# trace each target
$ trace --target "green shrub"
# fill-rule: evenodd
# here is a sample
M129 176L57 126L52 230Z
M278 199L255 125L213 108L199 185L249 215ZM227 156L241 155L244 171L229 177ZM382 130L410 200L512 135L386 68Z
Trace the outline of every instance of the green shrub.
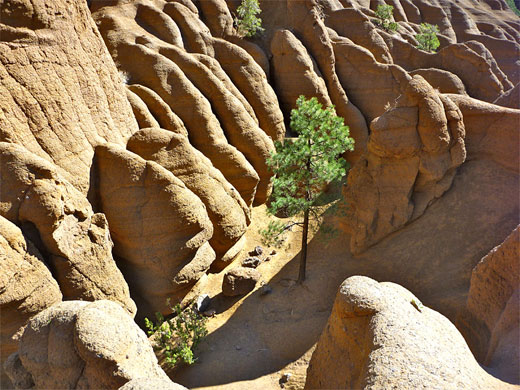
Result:
M435 52L440 45L439 40L436 33L439 33L439 29L437 25L433 25L426 23L421 23L420 28L420 33L415 35L415 39L416 39L418 43L417 48L429 52Z
M166 358L166 363L173 367L182 362L189 364L193 364L196 360L193 354L193 350L208 333L206 326L207 319L199 314L193 307L189 306L184 311L178 304L171 308L176 316L170 319L165 319L161 313L156 313L157 321L155 324L147 318L145 318L145 324L149 336L155 335L156 349L161 350Z
M378 5L376 12L375 12L378 19L374 21L376 25L382 28L387 31L393 32L398 29L398 24L393 21L393 11L394 7L390 5Z
M261 27L262 23L262 19L257 16L261 11L258 0L243 0L237 10L238 17L235 20L239 35L242 36L252 37L253 36L264 31L265 30Z

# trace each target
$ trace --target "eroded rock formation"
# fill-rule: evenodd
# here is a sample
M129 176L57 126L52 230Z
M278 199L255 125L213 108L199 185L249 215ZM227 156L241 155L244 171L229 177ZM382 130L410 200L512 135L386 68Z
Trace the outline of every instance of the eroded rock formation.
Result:
M502 378L506 378L513 383L520 383L519 371L520 363L520 336L518 319L520 315L519 311L520 303L520 229L518 226L505 241L487 254L477 265L472 272L470 289L468 296L467 306L458 319L457 324L479 362L488 367L496 375Z
M471 353L462 336L451 322L440 314L424 306L412 293L400 286L391 282L379 283L367 277L355 276L343 282L336 297L331 315L311 359L307 372L306 389L386 389L390 388L413 389L420 387L435 389L447 389L466 388L487 390L494 389L513 389L517 387L506 384L493 377L481 368Z
M0 142L0 171L2 175L2 184L0 194L0 215L21 226L50 264L65 299L75 299L88 300L107 299L117 301L133 316L136 312L136 307L130 296L128 287L112 256L112 243L106 218L102 213L94 213L90 204L84 195L60 175L55 166L44 159L33 154L23 147L10 143Z
M177 177L193 192L199 197L204 204L214 228L214 234L209 242L220 260L238 242L245 232L250 221L250 209L235 189L201 152L191 146L187 137L166 130L154 128L147 128L139 131L130 138L127 146L129 150L148 160L154 161L171 172ZM236 255L235 250L230 251Z
M12 0L3 0L0 7L0 109L3 114L0 118L0 141L22 145L31 152L63 169L64 178L74 185L82 194L86 194L90 186L90 170L95 145L108 141L123 144L137 128L121 79L91 17L85 1L52 1L38 0L31 2Z
M261 1L264 35L249 40L238 36L232 21L239 0L160 0L42 1L0 0L0 223L6 290L2 292L2 311L18 307L16 316L2 317L2 345L22 328L30 316L63 299L115 301L133 316L138 306L140 319L157 311L168 312L167 297L179 302L210 268L226 267L241 249L251 216L251 206L265 203L270 193L270 175L265 161L285 132L297 96L317 96L323 104L334 104L356 140L355 151L345 156L353 166L344 192L350 207L344 224L349 228L352 251L357 254L420 217L433 202L447 191L466 160L488 160L515 176L519 170L519 144L520 23L503 0L389 0L399 29L393 34L376 27L374 10L381 1L357 0ZM69 386L125 386L129 388L164 387L162 374L142 381L129 374L135 367L113 370L118 358L82 357L66 370L51 377L42 374L63 364L60 356L41 365L27 356L28 343L8 364L17 387L57 385L62 378ZM446 336L459 350L464 361L454 361L443 375L419 377L433 385L444 382L457 367L467 373L460 382L474 387L499 386L478 368L452 329L427 308L422 312L399 300L399 288L367 282L366 301L375 302L367 317L360 318L350 312L345 321L395 317L374 293L384 291L402 312L421 323ZM493 307L471 344L480 359L498 367L511 353L504 346L513 328L509 321L517 294L513 292ZM107 311L91 304L79 303L43 316L52 323L31 322L46 353L63 347L44 334L73 328L83 310ZM422 22L439 25L441 46L436 54L416 49L416 34ZM376 371L365 377L384 387L397 378L373 354ZM449 361L441 354L427 355L411 337L401 340L425 360ZM12 290L11 272L22 266L20 290ZM478 281L473 282L468 306L473 314L485 310L470 303ZM65 332L81 356L84 345ZM113 379L95 376L108 367ZM24 288L39 274L33 291ZM359 384L361 371L351 375ZM37 298L38 288L49 293ZM92 333L104 340L97 328ZM419 331L423 343L430 341ZM444 348L435 343L433 352Z
M408 83L392 107L371 123L371 134L366 155L350 172L345 193L345 197L349 206L351 226L351 250L355 253L362 250L421 215L430 203L450 188L457 167L465 161L466 153L464 140L465 132L462 114L456 105L447 97L436 92L421 76L415 75Z
M121 71L127 75L129 84L143 86L156 92L156 104L145 103L153 113L154 106L165 103L185 127L184 131L195 148L202 152L238 191L249 206L255 200L256 204L264 203L270 192L270 177L265 160L274 148L273 142L284 135L283 120L273 92L262 69L247 52L232 43L213 37L204 23L199 19L197 9L188 7L180 3L160 0L143 0L136 2L98 2L93 5L94 17L103 36ZM168 129L163 120L162 127ZM242 63L235 64L236 58Z
M4 218L0 216L0 334L1 350L0 363L4 362L10 354L14 353L18 348L18 339L21 335L23 328L30 317L61 301L62 297L58 284L54 280L41 255L33 243L26 239L18 227ZM0 384L2 388L8 388L9 382L3 371L0 377Z
M110 301L98 301L91 303L80 301L66 301L48 308L30 320L19 342L19 351L9 357L5 367L16 389L25 389L28 384L37 389L116 389L135 379L145 379L169 381L167 376L158 365L157 360L145 334L120 306Z
M186 292L209 267L215 258L215 253L207 241L213 236L213 227L202 201L169 171L153 161L147 161L131 152L112 144L100 146L96 149L96 167L99 178L99 192L100 202L110 224L113 239L115 243L114 254L120 258L119 264L135 294L135 298L140 306L140 319L144 316L153 316L156 311L168 312L167 299L177 300Z

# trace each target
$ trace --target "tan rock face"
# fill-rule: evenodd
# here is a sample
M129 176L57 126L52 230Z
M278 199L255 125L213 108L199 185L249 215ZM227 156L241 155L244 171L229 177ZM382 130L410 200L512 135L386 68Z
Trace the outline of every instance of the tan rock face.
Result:
M387 45L380 34L381 30L375 28L369 17L360 10L353 8L346 8L330 12L329 16L324 21L327 26L333 30L340 36L350 39L358 47L362 47L369 51L374 57L376 61L382 64L391 64L393 61Z
M490 375L480 367L460 334L452 323L442 315L422 305L416 297L403 287L390 282L380 283L366 277L354 276L343 282L338 293L328 322L313 353L307 373L305 389L416 389L422 387L430 389L454 389L458 388L485 389L512 389L517 387L500 381Z
M91 18L86 2L58 0L50 2L42 0L33 1L3 0L0 9L0 110L4 113L0 118L0 141L10 142L25 146L30 151L63 169L64 177L85 195L89 187L89 174L93 153L93 145L109 141L123 144L137 126L119 76L111 58Z
M282 116L277 104L276 96L269 85L262 69L245 50L229 42L212 37L210 31L199 18L196 9L177 2L173 3L160 0L141 0L137 2L112 2L109 7L102 3L93 5L94 17L109 49L124 73L128 75L129 84L148 88L157 94L154 103L144 101L154 116L157 106L166 105L174 113L194 147L205 155L237 190L248 205L265 203L270 191L270 175L265 160L274 149L273 139L280 139L285 132ZM205 11L220 14L225 22L227 6L223 3L214 2L205 6ZM164 115L159 122L162 128L172 129ZM213 29L220 30L220 24L216 21L217 25L212 25ZM144 25L154 25L153 29L143 29Z
M210 161L200 152L191 146L187 138L173 132L155 128L141 129L131 137L128 143L128 149L145 159L154 161L171 172L185 184L187 188L199 197L205 206L214 229L214 234L210 241L211 246L215 249L218 258L222 258L237 242L243 236L250 221L250 210L233 186L229 184L220 171L213 167Z
M442 93L451 93L463 95L466 95L466 91L465 87L463 83L458 76L450 72L444 70L433 68L426 69L417 69L409 73L413 76L416 74L420 75L433 87L438 90Z
M63 178L52 164L17 145L0 142L0 170L2 174L2 188L0 192L0 215L23 227L41 248L53 270L65 299L78 299L87 300L108 299L120 303L131 315L135 315L136 307L130 296L128 287L112 256L112 242L105 216L99 213L95 214L85 196Z
M369 51L378 63L396 64L411 72L419 71L435 87L444 92L456 88L458 94L461 87L457 79L461 80L465 89L472 97L491 102L511 90L518 82L520 62L516 60L520 51L520 37L517 31L519 26L517 18L508 8L505 2L471 2L466 0L458 2L439 0L414 2L394 0L390 4L394 6L394 18L399 24L398 33L390 34L377 27L370 21L374 19L374 11L380 2L355 1L342 1L343 7L324 7L326 16L324 22L329 30L343 38L347 38L357 46ZM441 46L438 54L430 54L416 49L415 35L418 31L418 25L424 22L439 25ZM342 84L350 99L358 106L364 102L351 94L351 84L342 80ZM367 111L359 107L365 116ZM425 69L430 69L427 74L423 73ZM512 56L505 53L517 53Z
M449 94L449 98L457 105L463 116L467 135L466 140L468 157L493 160L505 168L518 173L520 169L520 134L518 131L518 124L520 120L520 110L516 109L509 109L477 100L466 96Z
M520 270L520 229L518 226L504 242L489 252L473 269L468 297L467 306L458 319L457 325L466 339L477 359L499 377L507 379L512 383L520 383L519 371L520 365L520 336L518 320L519 316Z
M0 339L1 345L0 368L6 360L8 356L16 351L18 347L18 340L28 319L34 315L60 301L62 297L58 284L53 278L40 253L32 242L28 241L17 226L0 216ZM9 388L9 381L2 369L0 383L2 388Z
M457 167L463 163L466 157L464 140L465 132L462 114L458 108L449 98L438 93L420 76L414 76L403 89L403 94L396 102L395 106L376 119L371 124L371 133L366 156L354 166L350 173L344 193L350 208L349 222L351 227L351 249L354 253L359 252L423 213L429 204L450 188Z
M330 29L329 34L332 40L336 61L336 71L341 82L347 89L350 98L362 112L369 123L374 119L384 113L390 105L394 103L401 93L401 84L406 85L410 77L401 67L376 61L373 54L365 47L355 44L349 39L338 35ZM366 75L366 77L360 77L360 73Z
M501 106L511 108L520 108L520 83L513 88L503 94L496 99L493 103Z
M477 43L475 47L464 43L453 44L445 47L435 54L427 53L417 49L409 43L393 38L388 38L393 40L391 47L394 62L409 71L422 68L438 68L457 75L463 82L469 95L481 100L492 102L513 86L501 71L495 64L490 64L493 58L486 47Z
M239 42L232 27L231 12L225 2L212 0L197 9L191 2L168 4L161 0L143 0L129 5L122 2L94 5L94 16L111 52L129 77L132 92L146 87L157 95L151 100L139 94L152 115L143 115L143 107L132 103L143 128L155 125L152 116L158 118L161 127L188 135L192 145L205 154L239 192L247 204L261 203L268 191L263 158L255 159L257 155L266 156L265 146L255 133L255 122L273 139L282 135L277 126L281 119L267 103L277 100L264 82L264 74L270 74L287 118L297 95L317 95L325 104L334 103L338 113L344 117L356 142L356 152L346 157L351 163L363 160L352 172L351 184L357 186L348 197L352 202L352 216L348 224L353 235L351 248L358 252L421 215L430 203L449 189L455 170L465 159L464 132L460 110L446 98L425 86L413 91L409 75L420 75L441 93L465 94L491 102L496 101L508 105L519 65L504 59L506 49L516 53L520 35L514 31L515 22L501 5L499 16L489 3L452 2L437 0L429 2L392 1L399 26L398 33L388 34L373 23L375 2L355 1L288 2L268 2L262 7L266 34L256 41L259 46ZM418 25L423 22L438 24L440 30L441 50L434 55L415 48ZM143 67L132 60L137 56L148 62L155 75L144 74ZM237 158L228 143L237 148L250 165ZM169 107L176 120L168 119L159 105ZM246 133L238 134L232 129L237 122ZM485 22L482 15L487 15L497 28ZM240 101L243 108L236 109L232 103ZM255 173L260 180L254 193ZM368 122L373 132L368 142ZM271 58L271 64L266 63L264 52ZM212 145L218 139L218 154ZM229 173L230 160L236 169Z
M166 303L167 299L179 300L208 268L215 258L215 253L208 242L213 234L213 227L202 201L179 179L169 171L153 161L147 161L131 152L110 144L96 148L96 167L99 178L99 192L100 202L109 222L114 244L114 253L120 259L119 265L128 282L139 307L139 318L153 316L156 311L167 313L169 309Z
M345 118L345 123L349 125L351 136L355 139L356 145L354 152L346 155L347 161L356 162L365 149L368 136L368 127L367 122L363 114L350 98L348 91L341 83L336 72L334 48L327 29L324 23L324 19L315 2L311 1L307 2L287 1L287 22L293 29L294 34L299 38L317 64L325 81L331 101L335 105L338 115Z
M275 33L271 42L271 46L274 82L285 116L289 119L291 110L296 107L296 100L301 94L308 98L313 97L317 97L321 104L328 106L332 104L327 89L326 85L315 62L310 56L305 47L289 30L278 30Z
M161 369L145 334L120 306L110 301L98 301L91 303L80 301L68 301L52 306L31 319L20 340L18 352L10 357L10 361L6 368L9 376L13 379L13 383L22 383L32 379L35 389L56 389L60 388L79 389L116 389L137 378L165 381L169 382L167 376Z

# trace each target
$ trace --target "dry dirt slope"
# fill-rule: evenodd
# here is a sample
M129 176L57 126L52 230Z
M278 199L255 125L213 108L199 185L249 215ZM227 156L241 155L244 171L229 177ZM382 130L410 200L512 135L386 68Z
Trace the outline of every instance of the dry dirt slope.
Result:
M380 281L393 281L410 290L426 305L444 314L453 322L466 299L471 271L480 258L502 241L518 222L519 202L518 177L490 161L470 161L465 164L455 178L453 188L420 218L357 257L350 256L347 237L342 236L326 246L316 237L310 243L308 279L302 287L295 286L289 281L297 278L298 237L293 236L290 250L283 251L259 267L266 282L274 288L271 294L262 296L258 290L238 301L218 295L221 275L212 275L213 294L217 294L214 304L219 314L210 322L211 333L199 349L200 362L173 374L172 379L191 388L249 388L254 389L277 388L280 375L285 372L293 372L294 389L302 386L310 350L316 341L329 315L337 288L344 279L352 275L365 275ZM254 210L254 224L248 235L248 248L254 247L259 241L254 229L265 222L263 207Z

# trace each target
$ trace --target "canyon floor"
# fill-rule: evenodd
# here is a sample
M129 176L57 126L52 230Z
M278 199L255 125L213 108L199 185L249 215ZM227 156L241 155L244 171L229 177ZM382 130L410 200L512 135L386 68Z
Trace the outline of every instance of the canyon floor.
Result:
M445 196L429 207L423 216L387 238L358 257L352 256L348 249L348 236L342 234L328 242L317 236L310 240L306 280L302 286L295 284L298 272L300 237L297 232L290 232L285 247L257 268L263 275L263 282L272 287L271 294L261 295L260 283L252 293L239 298L224 297L220 292L222 280L225 270L217 274L210 274L205 292L213 298L211 306L218 313L207 322L210 333L197 350L198 362L169 373L174 381L194 389L271 389L279 387L279 380L284 373L292 374L285 389L301 389L304 385L307 366L315 344L329 316L337 289L343 280L352 275L365 275L380 281L390 281L401 284L413 293L426 305L442 313L453 322L466 301L471 271L480 258L501 241L515 226L518 213L518 194L510 184L518 181L517 177L489 160L468 161L459 171L452 187ZM262 243L258 230L268 224L264 205L253 209L253 225L248 229L246 251ZM506 205L517 200L517 209L512 214ZM508 381L503 372L494 372L495 377ZM228 267L235 266L245 255Z

